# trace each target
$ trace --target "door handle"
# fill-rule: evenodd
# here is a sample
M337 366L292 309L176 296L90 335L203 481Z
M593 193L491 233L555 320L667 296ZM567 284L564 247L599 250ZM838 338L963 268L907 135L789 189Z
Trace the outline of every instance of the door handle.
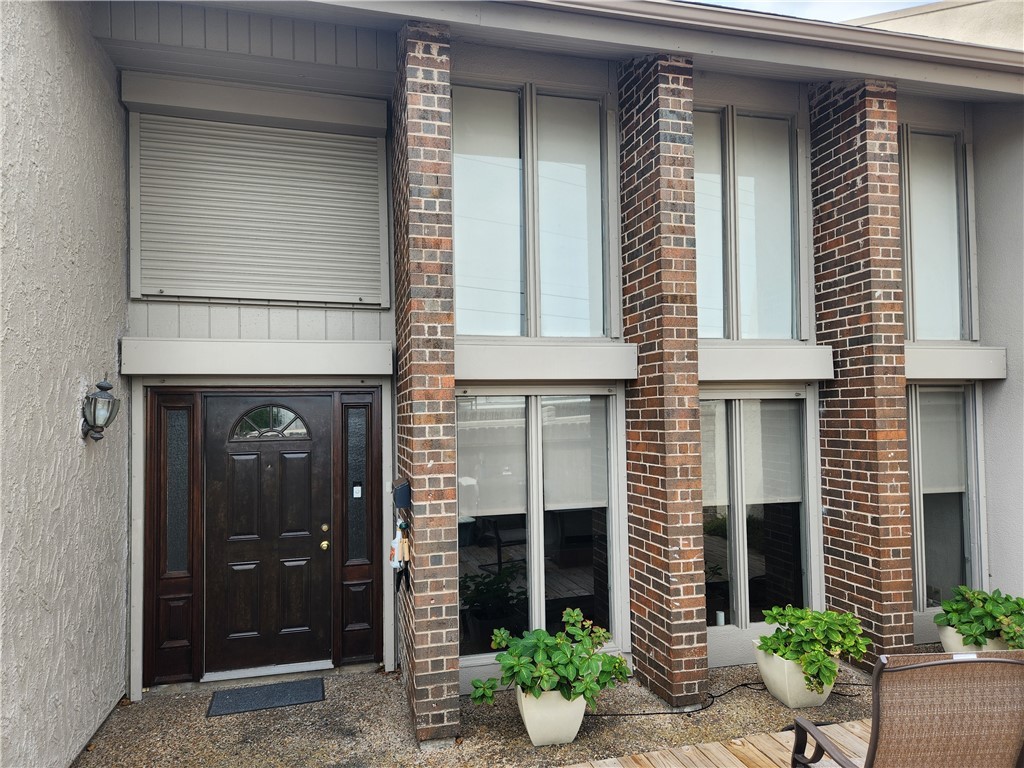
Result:
M321 550L327 551L328 550L330 545L328 541L325 540L320 543L320 546Z

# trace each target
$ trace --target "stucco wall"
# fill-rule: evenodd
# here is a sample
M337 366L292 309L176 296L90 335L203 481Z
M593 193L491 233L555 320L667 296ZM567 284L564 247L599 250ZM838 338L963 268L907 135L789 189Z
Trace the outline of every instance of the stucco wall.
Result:
M0 221L3 247L0 275L0 408L6 416L0 439L0 766L67 766L125 691L127 530L128 406L100 443L81 440L78 430L81 396L108 371L117 395L126 399L128 384L117 377L117 341L126 326L126 238L124 184L124 116L117 99L115 70L88 32L86 4L0 3L2 100Z
M1007 348L1007 380L987 383L983 387L989 566L991 585L1018 595L1024 594L1024 447L1024 305L1021 298L1024 293L1024 224L1021 217L1024 210L1024 106L1003 104L975 106L974 141L981 343Z
M952 3L933 3L878 17L874 20L856 22L868 27L1005 48L1024 49L1024 4L1017 0L984 0L980 2Z

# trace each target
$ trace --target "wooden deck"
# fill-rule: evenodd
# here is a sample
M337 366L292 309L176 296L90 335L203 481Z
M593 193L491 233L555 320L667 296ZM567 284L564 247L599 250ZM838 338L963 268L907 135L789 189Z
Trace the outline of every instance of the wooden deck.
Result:
M794 736L792 731L771 734L759 734L723 742L685 746L630 756L606 759L577 764L571 768L789 768L791 748ZM822 729L852 758L862 763L866 755L872 722L867 719L827 726ZM822 768L836 768L836 763L826 758L816 764Z

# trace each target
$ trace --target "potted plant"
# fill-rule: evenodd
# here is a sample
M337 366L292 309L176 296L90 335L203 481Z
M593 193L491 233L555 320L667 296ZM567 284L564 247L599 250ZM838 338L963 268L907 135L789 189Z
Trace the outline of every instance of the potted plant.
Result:
M491 647L504 650L495 657L501 668L501 679L473 680L472 702L493 704L497 685L514 685L520 715L534 746L569 743L575 739L581 724L586 706L596 709L596 698L604 690L628 679L629 669L621 657L599 651L611 639L608 631L583 618L580 609L566 609L563 614L564 630L552 635L543 629L529 630L514 639L506 629L494 630Z
M854 614L820 611L788 605L763 611L767 623L779 625L771 635L763 635L755 643L755 655L761 676L769 692L787 706L793 708L820 706L828 697L838 673L837 657L844 655L856 660L862 659L867 650L869 642L863 635L859 620Z
M954 597L941 602L942 611L934 616L939 629L939 637L945 651L950 653L968 651L1024 649L1024 598L1005 595L997 588L991 594L961 585L954 588Z

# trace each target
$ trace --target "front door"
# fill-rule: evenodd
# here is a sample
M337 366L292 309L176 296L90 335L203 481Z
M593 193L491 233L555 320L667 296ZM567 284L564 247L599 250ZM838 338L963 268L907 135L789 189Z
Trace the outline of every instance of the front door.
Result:
M331 659L331 587L333 523L332 468L333 403L330 394L293 396L207 395L205 406L206 621L205 672L209 672Z
M341 664L380 660L382 651L380 391L375 389L241 390L150 389L147 409L147 532L144 685L201 678L205 674L313 662Z

